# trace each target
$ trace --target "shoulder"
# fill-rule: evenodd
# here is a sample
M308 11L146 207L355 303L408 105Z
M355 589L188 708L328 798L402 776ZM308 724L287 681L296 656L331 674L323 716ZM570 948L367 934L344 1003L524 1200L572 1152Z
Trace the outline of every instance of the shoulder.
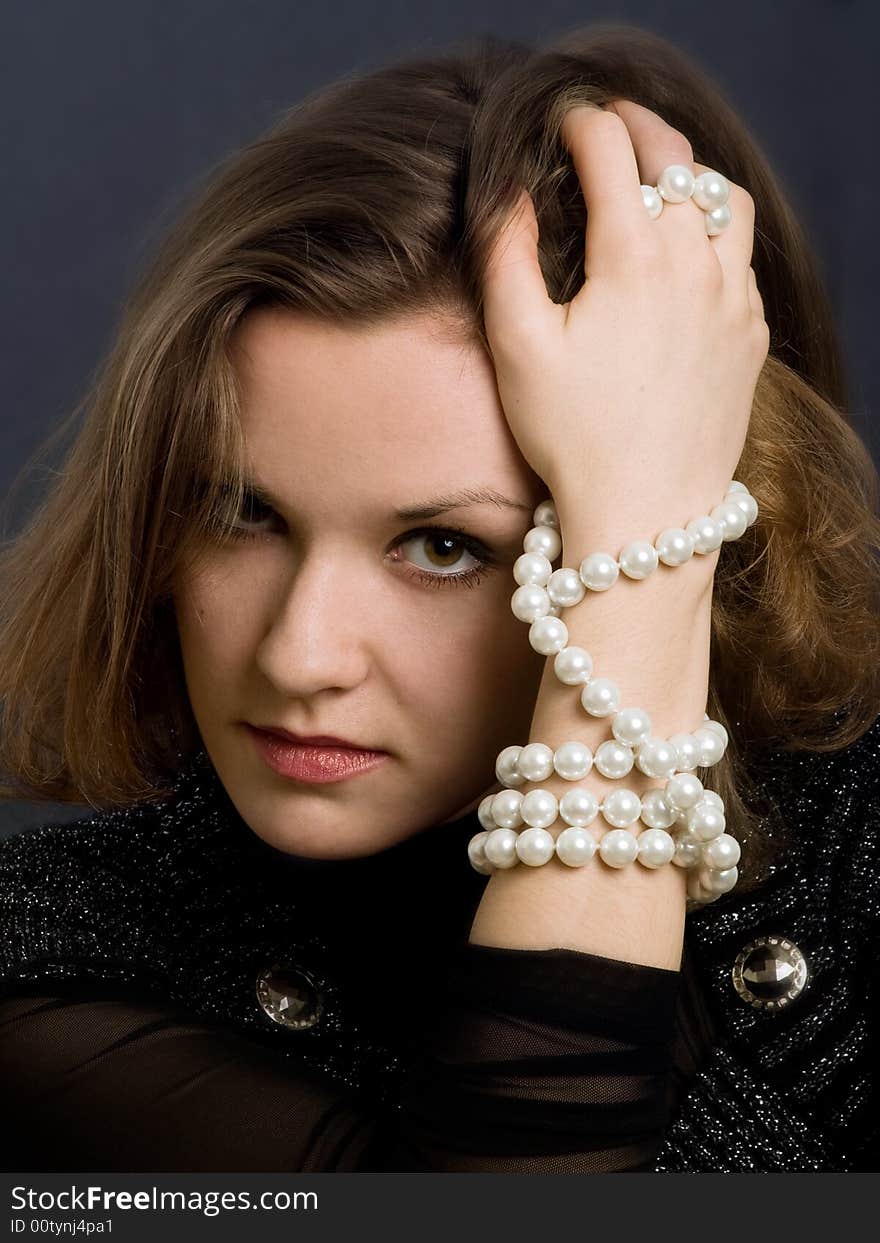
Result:
M140 964L147 973L155 969L157 940L171 934L174 911L186 909L185 888L196 883L201 862L214 858L210 844L222 831L215 818L184 815L178 800L168 803L146 803L89 814L67 824L46 824L0 840L0 988L55 973L60 979L69 963L91 963L96 978L111 978L113 971Z
M851 743L831 750L773 750L763 746L747 750L747 765L752 785L759 795L759 815L763 816L761 831L771 839L775 837L784 854L798 856L806 869L824 871L846 865L859 852L862 832L869 838L880 831L880 716ZM872 860L876 871L880 866L880 851Z

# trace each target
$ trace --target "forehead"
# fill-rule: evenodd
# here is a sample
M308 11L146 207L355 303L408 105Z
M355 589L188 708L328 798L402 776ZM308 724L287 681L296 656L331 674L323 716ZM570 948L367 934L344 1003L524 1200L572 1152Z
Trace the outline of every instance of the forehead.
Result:
M249 313L237 328L232 341L232 357L241 392L241 418L249 459L261 483L283 496L328 490L338 498L340 487L367 500L418 501L426 491L447 490L474 482L535 490L541 486L521 456L504 417L491 361L481 346L456 340L445 320L425 313L367 326L341 326L301 316L287 310L261 307Z

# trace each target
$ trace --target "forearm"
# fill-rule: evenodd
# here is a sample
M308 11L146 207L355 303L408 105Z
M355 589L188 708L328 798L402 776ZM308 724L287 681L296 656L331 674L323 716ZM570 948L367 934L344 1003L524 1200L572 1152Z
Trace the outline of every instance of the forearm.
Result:
M652 870L636 863L618 869L605 866L597 857L585 867L571 868L554 856L545 866L497 869L489 878L470 931L471 943L534 949L562 947L674 970L680 966L686 899L686 870L669 864ZM712 584L717 551L674 569L661 564L647 579L635 581L623 576L606 592L588 591L580 603L564 610L570 645L584 646L593 657L593 676L612 678L621 691L621 707L638 706L649 712L655 736L694 731L702 723L708 692ZM610 735L610 717L593 718L582 708L578 688L558 682L551 657L547 658L528 739L553 747L578 738L594 749ZM587 553L603 547L614 554L645 526L633 512L634 528L617 506L614 528L557 505L563 539L562 565L576 567ZM641 795L664 781L644 775L635 766L623 781L607 779L594 769L580 782L600 799L623 785ZM561 797L572 785L555 774L543 781L518 787L524 793L538 785ZM599 840L610 827L600 815L588 830ZM555 837L563 826L559 822L550 829Z

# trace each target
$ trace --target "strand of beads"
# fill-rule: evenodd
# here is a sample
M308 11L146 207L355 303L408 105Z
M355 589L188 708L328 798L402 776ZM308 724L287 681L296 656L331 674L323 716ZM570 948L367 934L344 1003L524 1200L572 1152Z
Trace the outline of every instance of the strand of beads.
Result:
M725 831L724 802L695 776L693 770L718 763L729 740L723 725L707 717L696 730L663 738L652 735L649 713L634 707L620 709L620 689L608 678L593 677L593 659L584 648L568 644L568 631L560 613L583 599L587 590L608 591L622 573L633 580L645 579L662 563L673 568L683 565L695 554L711 553L725 541L739 538L757 517L758 505L743 484L732 481L720 505L683 527L667 527L652 544L642 539L628 543L617 559L598 551L584 558L578 569L552 569L562 547L557 513L551 498L539 504L513 573L518 586L510 601L513 614L529 625L529 642L535 651L554 658L554 673L563 684L581 687L580 704L591 717L612 716L612 736L593 751L580 740L569 741L554 750L539 742L505 748L496 759L496 776L504 789L483 799L477 812L483 829L469 842L468 855L476 870L487 873L521 863L537 867L555 857L571 867L583 866L596 856L613 868L637 861L651 869L670 863L688 869L688 898L692 904L703 904L730 890L738 880L739 844ZM594 768L609 779L623 779L634 768L665 783L641 796L626 787L612 792L600 804L592 791L579 785L559 798L540 786L524 794L515 787L545 780L554 773L569 781L579 781ZM599 841L586 830L600 813L610 828ZM547 830L560 820L564 826L555 839ZM637 834L630 829L638 820L646 827Z

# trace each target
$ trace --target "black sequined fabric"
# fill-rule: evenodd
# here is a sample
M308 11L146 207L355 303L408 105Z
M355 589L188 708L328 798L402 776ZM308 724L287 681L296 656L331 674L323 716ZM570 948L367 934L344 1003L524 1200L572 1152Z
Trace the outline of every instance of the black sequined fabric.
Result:
M468 945L467 934L485 882L466 860L466 843L479 826L474 813L365 859L325 862L297 858L268 847L241 821L204 752L192 757L178 779L174 798L23 833L0 843L0 1074L19 1111L19 1151L7 1126L7 1169L413 1169L535 1172L876 1171L880 1152L877 1065L880 720L856 744L833 755L775 752L755 756L753 771L773 807L763 830L782 844L757 884L689 913L680 974L564 950L518 951ZM732 967L745 944L772 934L790 939L807 959L807 986L786 1008L766 1011L746 1003L733 986ZM319 1020L296 1031L269 1018L254 988L261 969L278 962L304 973L321 1005ZM60 1138L81 1091L83 1101L108 1100L103 1134L76 1137L80 1166ZM136 1086L171 1054L162 1102L184 1095L179 1115L157 1109L158 1088ZM212 1058L184 1076L174 1052L210 1038ZM96 1067L107 1067L105 1082L89 1081ZM112 1050L132 1050L114 1069Z

